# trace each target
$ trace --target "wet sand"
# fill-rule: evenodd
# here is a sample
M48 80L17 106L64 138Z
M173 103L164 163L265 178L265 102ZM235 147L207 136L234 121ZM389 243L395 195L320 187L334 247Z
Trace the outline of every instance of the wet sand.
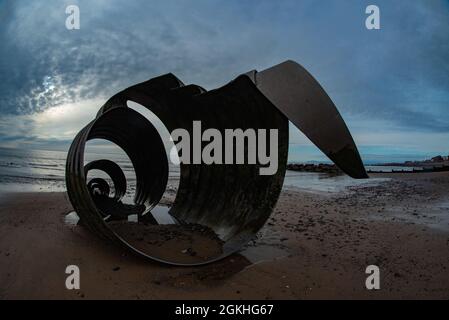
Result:
M213 230L205 226L194 224L165 224L153 225L142 223L123 221L114 221L107 224L112 230L134 248L148 255L162 260L180 264L201 263L221 256L223 252L223 241L217 236Z
M241 252L219 262L201 267L169 267L134 257L121 249L103 242L79 226L64 224L64 218L72 209L64 193L31 193L11 194L0 199L0 298L74 299L259 299L406 299L449 299L449 173L420 173L416 174L373 174L374 177L392 178L377 185L357 186L342 192L311 192L303 189L285 188L271 217L256 239ZM81 271L81 290L67 290L65 286L65 267L71 264L78 265ZM369 291L365 287L365 268L372 263L380 267L380 290ZM170 196L163 201L170 203Z

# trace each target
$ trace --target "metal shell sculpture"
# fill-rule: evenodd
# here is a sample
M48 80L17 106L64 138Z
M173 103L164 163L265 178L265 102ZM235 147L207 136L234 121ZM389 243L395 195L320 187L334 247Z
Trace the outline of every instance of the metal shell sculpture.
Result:
M137 254L156 261L176 265L201 265L221 259L237 251L255 236L270 216L280 194L286 169L288 150L288 128L289 120L298 128L343 171L353 178L366 178L367 176L355 144L344 122L330 98L318 83L304 68L292 61L287 61L261 72L253 71L241 75L223 87L208 91L196 85L185 85L172 74L167 74L130 87L111 97L100 109L95 119L78 133L69 150L66 168L66 180L68 196L83 225L99 236L119 244ZM158 132L148 119L127 106L127 101L133 101L147 108L159 118L170 132L179 127L191 132L193 121L200 120L203 128L214 128L222 132L226 129L278 129L278 171L273 175L259 175L260 164L180 164L180 180L175 200L169 211L176 225L166 226L160 225L151 213L164 194L168 178L168 158L163 142ZM109 160L103 159L84 164L85 144L92 139L106 139L123 149L131 161L136 175L136 188L132 205L122 203L128 185L121 167ZM93 169L104 171L111 179L115 191L112 197L109 182L101 178L87 179L87 173ZM136 215L138 220L128 224L127 217ZM197 244L201 249L190 249ZM171 246L164 246L171 241Z

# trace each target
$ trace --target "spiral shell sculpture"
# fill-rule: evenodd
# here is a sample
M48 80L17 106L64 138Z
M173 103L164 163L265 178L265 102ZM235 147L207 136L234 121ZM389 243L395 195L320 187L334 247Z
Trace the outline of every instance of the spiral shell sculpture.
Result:
M196 85L185 85L172 74L166 74L128 88L111 97L100 109L95 119L78 133L69 150L66 167L66 181L68 196L83 225L103 238L121 245L139 255L152 260L174 265L200 265L219 260L237 251L257 234L273 211L282 188L287 162L289 120L298 128L343 171L354 178L367 178L366 173L354 142L343 120L331 100L319 84L304 68L292 61L287 61L261 72L253 71L241 75L223 87L208 91ZM168 156L159 133L147 118L127 106L127 101L133 101L147 108L161 120L170 133L179 127L192 132L192 122L200 120L204 128L214 128L222 132L228 129L278 129L278 168L274 175L259 175L262 164L180 164L180 180L175 200L168 212L175 224L161 226L152 214L164 194L168 179ZM105 158L84 164L86 142L93 139L105 139L119 146L130 159L135 172L136 184L133 205L122 202L127 190L126 177L119 165ZM110 177L114 189L107 180L100 178L87 179L90 170L101 170ZM129 221L129 216L138 216L137 220Z

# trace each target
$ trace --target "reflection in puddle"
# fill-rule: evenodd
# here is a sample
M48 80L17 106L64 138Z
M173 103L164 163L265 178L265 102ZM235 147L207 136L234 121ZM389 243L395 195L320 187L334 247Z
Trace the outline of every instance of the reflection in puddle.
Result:
M64 217L64 223L69 226L75 226L77 225L79 221L79 217L75 211L73 211L69 213Z
M162 206L158 205L151 210L151 213L156 220L159 224L175 224L176 220L169 214L170 207L166 206Z
M438 210L438 214L436 214L437 223L434 224L434 228L436 228L445 231L449 231L449 201L445 201L440 203L435 206Z
M449 201L441 202L418 205L416 207L404 209L404 206L392 206L386 209L383 215L371 215L370 218L375 221L382 221L396 219L400 221L427 227L436 230L444 232L449 232Z
M261 245L255 246L248 247L241 251L240 254L250 261L253 265L254 264L266 261L270 261L283 258L289 255L287 249L281 248L277 246L271 245Z
M386 181L390 181L390 178L380 178L358 179L354 179L346 175L334 175L326 173L306 172L300 172L287 170L283 188L293 187L301 189L308 192L341 192L346 190L347 188L357 186L376 186Z

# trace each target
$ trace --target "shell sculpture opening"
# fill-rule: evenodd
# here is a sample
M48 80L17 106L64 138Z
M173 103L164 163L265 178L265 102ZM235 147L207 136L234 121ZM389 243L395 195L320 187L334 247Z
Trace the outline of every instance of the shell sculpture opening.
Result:
M184 85L174 74L166 74L128 88L111 97L100 109L95 119L78 133L69 150L66 167L66 181L68 196L83 225L103 238L121 245L135 253L152 260L174 265L200 265L219 260L237 251L255 236L272 213L282 188L287 163L289 120L298 128L344 172L354 178L368 178L355 144L344 122L332 101L316 80L304 68L292 61L285 62L260 72L252 71L241 75L223 87L208 91L196 85ZM224 129L278 129L277 153L278 157L277 171L271 175L261 175L258 170L265 166L258 161L254 164L191 164L181 163L179 185L174 202L168 211L173 220L172 224L160 224L152 213L164 194L168 181L169 160L162 140L154 125L145 117L127 106L127 101L133 101L147 108L161 120L170 132L181 127L191 133L193 121L201 121L202 129L213 128L224 134ZM130 158L136 177L136 187L132 205L122 201L127 189L126 177L119 165L105 158L84 164L86 143L93 139L105 139L119 146ZM111 180L87 177L90 170L102 170ZM245 144L244 148L254 147Z

